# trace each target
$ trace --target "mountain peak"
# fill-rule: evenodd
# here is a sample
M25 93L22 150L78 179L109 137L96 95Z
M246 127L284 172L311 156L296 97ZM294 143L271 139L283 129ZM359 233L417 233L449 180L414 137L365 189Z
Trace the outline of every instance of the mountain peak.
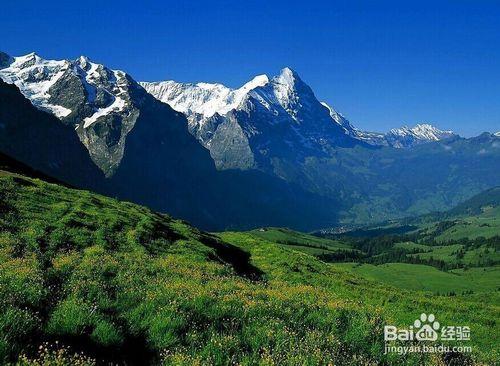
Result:
M188 83L184 84L173 81L153 82L141 82L140 85L162 102L169 104L175 110L186 114L189 116L196 114L208 118L216 114L223 115L236 108L245 98L249 92L259 87L262 87L271 82L266 74L256 76L238 89L232 89L219 83L208 83L202 82L195 84Z
M281 70L279 75L273 79L280 84L290 85L294 85L297 80L300 80L300 78L296 72L290 68L286 67Z
M8 66L0 69L0 78L8 83L15 84L20 90L36 107L52 113L60 119L68 117L85 120L84 127L87 127L98 118L116 111L124 110L125 101L120 95L125 91L126 85L119 80L124 74L118 71L109 70L103 66L91 62L87 56L81 56L74 61L64 60L46 60L33 52L23 56L15 57ZM69 88L73 88L71 92L82 97L69 100L64 98L58 99L56 96ZM77 110L83 115L72 113ZM83 70L79 70L73 66L77 66Z
M81 55L76 61L81 67L85 69L90 63L91 65L91 61L87 56Z
M280 74L283 75L295 75L295 76L297 75L296 71L295 71L291 68L287 66L282 69L281 68Z
M23 56L18 57L15 59L24 60L36 60L37 62L42 60L44 59L35 52L31 52Z
M421 123L409 128L407 125L400 128L392 129L386 134L383 137L389 145L397 148L414 146L414 145L427 142L438 141L457 136L453 131L446 130L442 130L428 123Z
M5 66L0 68L0 78L6 82L11 84L15 84L27 98L31 100L34 105L46 111L50 111L58 117L63 117L68 115L72 111L59 105L55 105L49 102L51 96L48 92L58 78L66 71L67 61L45 60L34 52L22 56L16 57L10 59Z

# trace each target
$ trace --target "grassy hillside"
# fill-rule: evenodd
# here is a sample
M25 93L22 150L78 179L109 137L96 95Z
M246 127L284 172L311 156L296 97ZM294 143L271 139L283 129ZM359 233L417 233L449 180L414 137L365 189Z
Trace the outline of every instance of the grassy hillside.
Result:
M415 313L421 309L428 308L436 309L444 323L460 320L466 323L472 320L475 316L474 312L482 313L491 311L491 315L498 313L498 293L492 297L490 293L481 295L477 293L472 298L466 294L459 294L451 296L445 296L417 291L406 291L394 289L395 283L387 283L391 286L380 285L381 281L377 278L357 277L349 268L344 268L345 264L341 266L314 261L312 257L305 254L299 257L297 250L287 249L284 253L274 242L256 238L254 233L239 233L235 232L220 234L224 240L235 243L251 253L251 257L258 268L263 268L265 272L282 281L305 283L323 291L337 301L347 301L359 305L362 309L379 311L382 317L400 324L410 324ZM498 341L488 340L488 330L482 337L480 327L474 326L476 335L484 338L485 342L491 345ZM496 329L498 325L493 317L485 322ZM399 272L393 272L387 276L394 278L398 277ZM495 355L490 361L498 358L496 351L492 351ZM314 268L322 269L311 271L314 262ZM300 265L295 261L301 257ZM494 281L495 273L489 278ZM434 359L430 364L438 362ZM405 363L400 359L400 365Z
M423 311L434 311L442 324L459 322L472 325L472 356L446 355L445 359L461 364L498 361L498 307L490 297L489 302L478 296L453 298L408 292L367 280L342 268L337 268L303 252L289 248L289 243L280 243L280 233L225 233L217 236L200 232L186 223L136 205L2 171L0 181L0 362L26 365L51 364L86 364L114 362L119 364L210 365L242 364L283 365L360 365L383 364L405 365L440 364L444 362L441 355L383 355L383 324L409 325ZM312 244L345 249L343 244L321 239ZM307 247L308 237L293 233L293 241Z
M478 215L484 212L487 207L497 206L500 201L500 187L494 187L478 194L467 200L459 204L448 212L448 216L463 216Z
M341 256L347 253L354 253L359 252L354 249L348 244L342 241L323 238L295 231L285 228L260 228L249 232L252 236L272 242L282 247L296 250L322 258L326 256Z
M457 208L435 218L421 222L418 226L423 234L442 242L453 240L484 238L490 238L500 235L500 197L496 203L489 203L482 206L477 205L469 206L462 205Z
M463 244L433 245L420 244L411 241L397 242L397 235L387 241L387 245L382 245L380 250L370 254L362 247L355 249L361 243L357 241L352 242L346 238L333 240L282 228L262 228L245 233L252 237L265 240L281 247L310 254L339 268L350 271L367 279L408 290L432 292L436 294L466 294L491 292L498 297L500 273L500 266L487 266L489 262L500 263L500 253L489 245L480 245L473 248ZM446 265L455 267L461 264L461 268L451 269L444 271L432 266L437 261L442 262ZM399 259L408 263L390 263L392 252L399 254ZM373 242L384 243L388 238L384 236L368 242L367 248L371 249ZM429 260L429 265L410 263L415 259L425 262ZM356 258L359 262L350 261Z

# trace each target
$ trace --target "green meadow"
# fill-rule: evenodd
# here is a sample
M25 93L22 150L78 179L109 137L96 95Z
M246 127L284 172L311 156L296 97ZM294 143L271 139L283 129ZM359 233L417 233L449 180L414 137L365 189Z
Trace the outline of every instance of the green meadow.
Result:
M350 270L354 273L368 279L404 289L445 294L449 293L464 294L472 292L498 292L500 289L500 267L489 267L471 268L466 270L462 269L458 269L445 272L431 266L405 263L390 263L378 265L353 263L338 263L333 266Z
M499 320L498 292L491 291L498 269L458 271L441 275L434 267L403 265L376 268L369 265L359 273L355 265L330 263L319 259L319 250L335 253L341 251L362 252L350 243L279 229L268 229L245 232L204 233L181 221L137 205L4 172L0 178L0 362L4 364L31 365L153 364L158 365L395 365L493 364L499 361ZM472 354L412 354L404 356L384 353L383 328L385 324L409 326L422 312L435 313L441 324L466 324L471 326ZM458 293L452 296L438 284L451 280L453 275L476 284L473 295ZM422 287L410 285L412 273L416 276L428 276ZM479 288L489 292L481 295Z

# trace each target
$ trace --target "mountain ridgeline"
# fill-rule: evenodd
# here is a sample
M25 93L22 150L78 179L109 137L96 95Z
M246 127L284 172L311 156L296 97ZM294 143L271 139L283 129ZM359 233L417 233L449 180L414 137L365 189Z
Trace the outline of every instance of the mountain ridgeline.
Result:
M120 87L125 91L114 97L108 90L114 91L112 86L90 88L80 66L82 59L62 70L52 70L36 54L17 61L23 71L19 73L27 82L22 82L20 88L35 106L24 97L15 86L0 81L1 98L0 103L0 151L44 173L78 187L91 189L111 196L138 202L183 218L207 229L223 229L229 227L252 227L271 223L306 228L319 220L326 224L335 223L334 200L328 202L285 181L258 171L217 171L208 151L189 133L184 115L155 99L126 75L93 65L115 83L117 78L109 75L118 75L124 80ZM111 104L115 104L118 96L127 103L118 108L101 105L98 109L91 102L98 93L106 94ZM47 92L35 87L36 97L26 86L32 79L49 86ZM65 89L71 98L55 101L53 89ZM72 110L87 110L78 118ZM54 114L64 108L65 116ZM309 218L304 218L298 213L307 213Z
M206 229L215 230L275 225L310 230L346 223L372 222L449 208L483 190L500 184L500 137L487 133L469 140L426 124L392 130L386 134L360 131L338 112L318 100L309 86L291 69L285 68L276 77L258 76L237 90L218 84L184 84L171 81L140 84L124 71L112 70L83 56L75 60L45 60L35 53L15 58L0 52L0 126L0 151L46 174L75 186L143 204L188 220Z

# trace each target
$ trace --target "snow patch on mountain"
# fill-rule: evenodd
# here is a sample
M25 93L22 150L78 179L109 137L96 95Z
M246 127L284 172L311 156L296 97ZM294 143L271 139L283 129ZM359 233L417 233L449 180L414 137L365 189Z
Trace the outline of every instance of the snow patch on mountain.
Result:
M387 146L391 145L387 142L386 138L386 134L378 132L370 131L364 131L356 129L355 130L355 134L357 138L371 145L378 146Z
M119 96L127 93L126 88L126 74L121 71L113 70L112 73L112 81L114 81L116 85L113 95L113 102L109 105L103 108L98 108L93 115L84 119L84 128L87 128L97 121L100 117L108 115L112 113L119 113L124 111L127 106L127 102ZM100 65L92 62L87 58L82 56L78 61L82 67L90 69L86 72L84 85L85 85L87 91L89 102L93 102L96 97L96 93L95 88L89 87L90 85L95 86L99 84L100 75L98 70Z
M88 128L89 127L98 120L99 117L105 116L111 113L112 112L118 112L122 111L125 107L126 106L126 102L122 99L118 97L114 98L114 102L110 105L104 108L99 109L91 116L84 119L84 128Z

